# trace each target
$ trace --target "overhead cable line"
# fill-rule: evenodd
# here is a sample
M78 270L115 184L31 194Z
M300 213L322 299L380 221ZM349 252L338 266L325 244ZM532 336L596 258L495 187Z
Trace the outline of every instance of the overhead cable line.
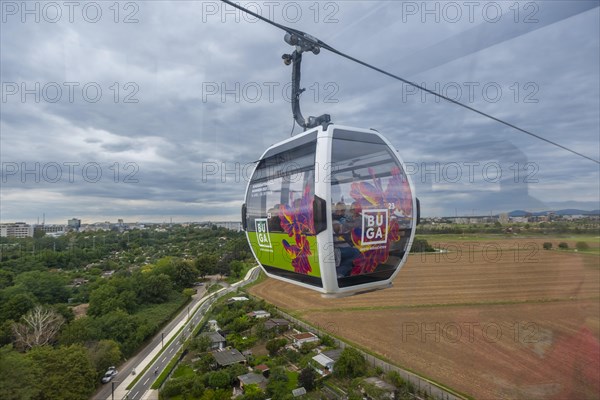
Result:
M571 153L594 162L600 165L600 161L536 134L528 130L519 127L511 123L496 117L441 94L396 75L369 64L344 53L332 47L318 39L310 35L303 32L272 21L229 0L220 0L227 4L284 31L291 35L295 35L312 44L318 48L323 48L342 57L412 86L416 88L481 115L521 132L567 151Z

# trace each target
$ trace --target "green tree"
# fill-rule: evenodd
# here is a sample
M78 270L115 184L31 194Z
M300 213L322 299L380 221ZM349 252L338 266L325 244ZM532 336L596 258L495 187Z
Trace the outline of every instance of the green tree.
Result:
M2 301L0 305L0 320L12 320L17 321L25 314L35 306L36 299L29 293L16 288L14 291L12 287L2 291L2 295L0 297Z
M88 311L88 315L95 316L101 316L115 310L119 309L126 310L126 305L124 299L120 297L117 288L110 284L104 284L90 293L90 298Z
M65 326L64 326L59 335L59 343L64 345L77 344L75 343L83 344L87 342L99 340L102 336L99 324L97 320L87 316L74 320Z
M323 335L321 338L321 345L323 345L329 347L334 347L335 345L335 341L331 336L327 335Z
M223 389L229 387L230 383L230 378L228 373L224 371L215 371L209 373L206 380L207 386L217 389L221 388Z
M584 251L589 250L590 247L588 243L581 241L580 241L576 243L576 249L579 251Z
M238 260L232 260L230 264L230 270L231 276L235 277L236 278L240 278L242 272L244 268L244 263Z
M98 328L102 335L102 338L114 340L119 343L124 347L135 345L135 336L138 326L136 318L126 313L125 311L119 309L97 318ZM131 350L129 347L127 350Z
M175 286L181 289L192 286L197 279L198 271L192 262L186 260L182 260L178 259L174 264L174 271L173 282Z
M367 364L363 355L357 350L351 347L346 347L342 352L338 360L335 364L334 375L344 378L353 378L361 376L365 374L367 370Z
M74 345L67 347L60 347L56 349L46 346L36 347L27 353L27 357L43 371L39 378L39 385L43 390L38 398L41 400L80 400L89 397L95 389L96 383L96 373L85 348L79 345Z
M39 380L42 372L38 365L26 356L15 351L10 346L0 347L0 399L7 400L29 400L37 399L40 393L41 388L39 384Z
M287 344L287 340L283 338L274 338L276 339L269 340L266 344L266 349L270 352L268 353L272 356L276 355L279 350Z
M30 271L19 274L15 279L15 285L20 285L30 292L42 303L50 304L67 302L70 293L66 286L67 282L66 278L56 273L41 271Z
M108 369L108 367L117 365L122 358L122 354L118 343L112 340L101 340L88 347L88 351L90 359L95 368L98 373L102 373Z
M250 384L252 385L248 385L244 386L244 395L240 398L243 400L264 400L266 397L263 391L255 384Z
M212 254L202 253L198 257L195 261L195 266L200 276L204 277L204 276L213 274L216 272L218 263L218 257Z
M12 272L0 269L0 289L4 289L5 288L13 285L14 274Z
M560 242L558 246L561 249L565 250L569 248L568 243L564 242Z
M299 385L303 387L308 391L313 390L316 386L316 371L310 366L303 369L300 373L298 377L298 381Z
M165 274L154 274L151 273L147 274L142 274L137 278L139 282L139 296L142 301L146 303L161 303L167 301L173 289L171 280L169 276Z
M552 249L553 246L551 242L544 242L543 245L543 249L548 250Z
M289 379L284 368L282 367L276 367L271 370L271 372L267 386L267 395L272 398L280 399L286 396L289 392L287 386Z
M191 340L190 347L190 349L199 353L203 353L205 352L210 348L211 342L210 338L206 335L199 335Z

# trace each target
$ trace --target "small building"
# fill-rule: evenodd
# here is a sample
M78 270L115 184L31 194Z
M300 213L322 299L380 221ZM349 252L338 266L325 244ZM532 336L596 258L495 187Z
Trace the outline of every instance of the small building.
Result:
M226 344L226 340L222 335L217 332L216 332L210 331L212 332L206 332L201 335L209 338L211 343L209 347L210 350L223 350Z
M216 362L219 367L225 367L231 365L240 363L245 364L246 358L236 349L228 349L221 351L214 351L210 354L212 354Z
M310 332L305 332L303 333L295 334L291 336L293 340L293 344L297 347L301 347L304 343L307 343L319 341L319 337L314 334Z
M313 362L312 364L313 368L319 375L323 376L327 376L332 373L333 373L335 361L330 358L322 353L320 353L312 358Z
M294 398L299 397L306 394L307 393L305 388L304 387L300 387L292 390L292 394Z
M334 365L340 357L343 350L341 349L333 349L326 351L322 352L312 358L313 362L311 364L312 368L318 373L322 376L326 376L334 372Z
M289 330L290 326L290 322L284 319L276 318L274 319L270 319L265 322L264 326L267 331L274 330L279 333L285 332L285 331Z
M240 383L240 388L243 392L245 386L254 384L258 386L261 390L265 390L267 385L267 379L263 375L254 373L253 372L238 376L237 377Z
M208 321L209 329L212 331L217 331L219 329L217 320L212 319Z
M250 300L246 297L241 296L239 297L232 297L227 301L230 303L244 301L248 301Z
M254 311L247 313L247 317L248 316L252 318L262 319L265 318L270 318L271 314L268 312L264 310L258 310Z
M261 364L256 366L253 369L259 371L264 377L268 378L270 373L270 371L269 367L265 364Z
M343 351L343 349L339 348L337 349L333 349L322 352L322 353L334 361L338 361Z

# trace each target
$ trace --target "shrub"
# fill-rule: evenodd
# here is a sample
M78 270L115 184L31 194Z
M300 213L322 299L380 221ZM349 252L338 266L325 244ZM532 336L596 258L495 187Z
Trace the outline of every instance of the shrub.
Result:
M563 242L559 243L558 247L561 249L568 249L569 247L567 243L566 242Z
M579 241L581 242L579 242L576 243L576 248L578 251L582 251L589 250L590 247L589 247L588 243Z
M543 245L543 249L548 250L552 249L552 245L553 246L551 242L544 242Z

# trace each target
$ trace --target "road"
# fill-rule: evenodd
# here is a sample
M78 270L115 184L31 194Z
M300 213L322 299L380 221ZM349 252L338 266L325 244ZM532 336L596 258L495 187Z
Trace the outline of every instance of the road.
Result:
M259 268L254 268L246 275L245 279L232 285L224 285L228 287L212 295L206 295L206 290L204 286L198 288L198 292L194 297L191 303L179 314L136 355L119 368L119 374L109 383L105 384L91 399L96 400L108 400L119 399L141 400L157 378L181 348L185 340L200 322L209 308L216 299L256 279L260 270ZM125 389L137 376L132 375L132 371L141 372L159 352L160 355L131 389ZM182 326L183 328L167 346L168 342Z

